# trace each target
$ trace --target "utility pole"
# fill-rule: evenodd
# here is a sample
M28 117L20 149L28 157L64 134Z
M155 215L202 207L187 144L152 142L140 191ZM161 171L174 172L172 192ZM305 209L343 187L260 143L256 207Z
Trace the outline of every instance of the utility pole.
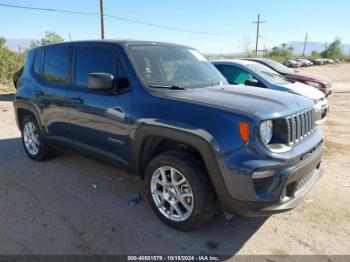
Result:
M307 41L309 39L308 34L307 32L304 40L303 54L302 55L304 58L305 54L305 53Z
M253 22L251 22L257 24L257 28L256 43L256 55L258 55L258 45L260 34L259 36L260 28L260 24L265 23L265 21L261 21L260 18L260 14L258 14L258 20Z
M100 11L101 27L101 39L104 39L105 35L104 37L104 15L103 4L103 0L100 0Z

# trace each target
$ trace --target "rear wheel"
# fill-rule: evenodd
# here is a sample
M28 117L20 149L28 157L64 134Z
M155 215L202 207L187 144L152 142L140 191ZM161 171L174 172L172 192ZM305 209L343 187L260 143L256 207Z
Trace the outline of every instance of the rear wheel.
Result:
M39 127L35 118L31 115L27 115L23 118L22 125L22 140L24 148L27 154L31 159L39 161L45 160L53 156L54 150L50 148L46 142L44 137Z
M213 191L204 171L198 162L190 155L186 153L174 152L168 152L160 155L151 161L146 170L146 180L148 192L148 199L152 208L161 221L178 230L185 231L189 231L198 227L212 217L215 211L214 204L215 200Z

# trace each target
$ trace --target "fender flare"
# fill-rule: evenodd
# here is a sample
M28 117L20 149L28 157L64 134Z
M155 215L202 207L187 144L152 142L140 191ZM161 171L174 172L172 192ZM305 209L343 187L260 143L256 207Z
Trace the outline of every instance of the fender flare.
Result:
M228 192L220 170L219 165L214 150L209 141L197 134L182 130L179 130L172 128L160 126L142 126L137 129L132 144L132 154L131 167L133 172L137 174L141 174L141 160L144 143L148 137L164 138L174 140L191 146L199 152L203 160L210 179L214 189L221 203L228 201Z
M35 117L38 123L39 127L43 133L44 134L46 134L43 124L41 116L37 107L31 103L24 101L22 101L14 100L14 106L16 118L17 125L20 130L21 128L21 126L19 120L18 110L19 110L23 109L32 113Z

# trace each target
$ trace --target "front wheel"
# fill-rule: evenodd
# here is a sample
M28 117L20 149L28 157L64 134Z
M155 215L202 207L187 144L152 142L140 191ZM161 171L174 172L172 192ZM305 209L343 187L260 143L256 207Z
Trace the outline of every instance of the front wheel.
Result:
M160 155L151 161L146 170L146 181L148 192L148 199L152 208L161 221L178 230L185 231L189 231L198 227L212 217L214 213L215 200L212 188L203 168L197 160L187 153L173 152L168 152Z

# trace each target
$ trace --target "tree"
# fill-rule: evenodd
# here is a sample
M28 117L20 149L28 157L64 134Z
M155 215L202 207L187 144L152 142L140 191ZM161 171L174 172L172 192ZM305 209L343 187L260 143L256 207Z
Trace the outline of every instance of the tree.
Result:
M6 39L2 37L0 37L0 49L4 48L6 44Z
M337 59L341 59L343 58L342 49L342 44L340 39L338 38L337 38L329 45L328 49L327 49L321 53L321 56L324 58Z
M0 37L0 84L4 84L8 85L8 84L12 83L12 79L14 75L23 65L26 53L20 53L14 52L7 48L6 43L6 39L2 37Z
M30 48L34 48L41 45L47 45L47 44L63 42L64 40L62 37L54 32L48 31L47 32L46 30L45 35L40 41L36 40L37 41L32 41L30 45Z
M44 38L41 39L41 45L44 45L52 43L57 43L62 42L65 40L62 37L54 32L46 31L45 34Z
M279 56L287 58L291 57L292 55L291 51L287 49L285 49L278 47L273 47L269 54L271 56Z
M281 62L285 61L286 60L291 59L293 55L292 51L288 49L284 49L280 47L273 47L271 51L265 57Z
M317 59L321 57L321 56L320 52L316 51L312 51L311 56L313 59Z

